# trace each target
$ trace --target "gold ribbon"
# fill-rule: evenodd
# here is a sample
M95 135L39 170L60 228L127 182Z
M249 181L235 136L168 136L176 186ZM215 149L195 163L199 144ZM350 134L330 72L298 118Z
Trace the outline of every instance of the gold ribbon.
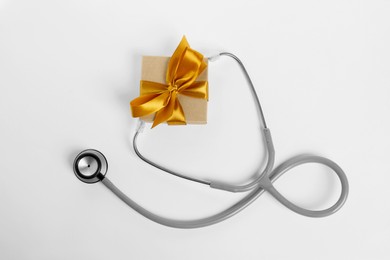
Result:
M166 76L166 84L141 80L140 91L140 96L130 102L133 117L142 117L156 112L152 128L166 121L170 125L181 125L186 124L185 114L177 97L179 94L208 100L208 81L195 81L202 72L207 66L205 61L203 55L196 51L191 49L185 37L183 37L179 45L173 54L169 61Z

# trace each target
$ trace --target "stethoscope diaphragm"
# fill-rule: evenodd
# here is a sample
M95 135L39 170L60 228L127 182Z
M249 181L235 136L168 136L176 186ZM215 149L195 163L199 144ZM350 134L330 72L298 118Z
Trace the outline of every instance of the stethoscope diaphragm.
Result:
M88 183L95 183L100 181L104 178L106 174L108 169L108 165L107 160L104 155L100 152L96 150L92 149L87 149L78 154L75 159L73 165L73 169L75 174L77 178L83 182Z

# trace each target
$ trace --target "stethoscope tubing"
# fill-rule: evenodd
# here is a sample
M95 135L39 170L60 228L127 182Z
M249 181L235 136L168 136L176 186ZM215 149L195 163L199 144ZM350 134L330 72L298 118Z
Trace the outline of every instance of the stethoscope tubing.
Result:
M282 204L291 210L299 214L309 217L317 218L321 217L325 217L333 214L339 210L343 206L347 199L349 191L349 186L347 178L343 170L336 163L329 159L320 156L310 155L301 155L292 158L286 161L273 170L268 176L264 176L259 183L262 188L268 192L277 200ZM309 210L298 206L287 199L276 189L272 183L285 173L291 169L300 165L308 163L315 163L322 164L329 167L336 173L340 181L341 185L341 193L339 198L334 205L326 209L320 210Z
M102 181L103 184L125 203L130 207L143 216L159 224L175 228L186 229L199 228L212 225L228 219L247 207L266 191L270 192L271 195L288 208L297 213L309 217L325 217L334 213L340 209L346 201L348 194L348 182L344 172L342 170L337 164L330 160L319 156L305 156L303 159L301 155L288 160L276 168L268 175L261 180L258 187L238 202L223 211L219 213L205 218L193 220L180 220L163 217L155 214L147 210L132 200L118 188L106 177ZM336 172L340 180L342 186L341 190L342 190L340 197L334 205L326 209L317 211L309 210L299 207L289 201L275 189L272 183L280 177L286 172L292 168L305 163L320 163L330 167Z
M221 56L228 56L237 61L244 73L253 95L259 115L259 119L263 126L261 130L263 136L265 140L267 153L267 163L262 172L259 168L259 175L252 182L242 185L233 185L226 183L214 181L208 181L186 176L156 163L142 155L137 145L137 139L142 130L144 123L141 121L133 138L133 148L138 157L147 163L161 170L178 177L195 182L207 185L212 188L233 192L240 192L251 191L248 195L244 196L241 200L219 213L204 218L192 220L180 220L168 218L155 214L141 206L131 199L119 189L105 176L105 172L97 174L98 179L110 190L126 204L140 214L149 219L155 222L169 227L185 229L198 228L215 224L228 219L247 207L266 191L282 204L293 211L304 216L316 218L328 216L338 211L344 204L348 196L349 190L349 186L347 178L341 167L331 160L323 157L312 155L302 155L294 157L284 162L274 169L275 152L270 131L267 127L262 109L255 89L247 71L241 61L234 55L230 53L224 52L208 60L214 60ZM285 173L293 168L306 163L317 163L325 165L334 171L337 175L341 184L341 193L339 198L333 206L322 210L311 210L300 207L286 199L272 184ZM108 165L105 158L100 152L95 151L100 157L97 159L104 160L104 166ZM85 182L89 182L89 179L78 176L78 178ZM76 166L78 159L76 156L74 167ZM75 175L79 174L76 168ZM83 151L79 156L83 155Z

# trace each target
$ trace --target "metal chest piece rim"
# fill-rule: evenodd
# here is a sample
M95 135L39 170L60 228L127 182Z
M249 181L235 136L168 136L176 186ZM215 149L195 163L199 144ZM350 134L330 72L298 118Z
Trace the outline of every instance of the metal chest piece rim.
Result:
M79 153L76 157L73 164L73 169L76 176L79 180L85 183L89 183L90 184L98 182L104 179L108 169L108 164L107 160L104 155L100 152L96 150L92 149L88 149Z

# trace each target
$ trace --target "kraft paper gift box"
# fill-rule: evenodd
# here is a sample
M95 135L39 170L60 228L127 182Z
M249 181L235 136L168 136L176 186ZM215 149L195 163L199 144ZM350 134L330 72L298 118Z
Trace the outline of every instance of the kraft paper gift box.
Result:
M186 119L186 124L207 124L207 100L199 98L190 97L185 95L178 94L178 99L183 109ZM170 57L152 56L143 56L142 61L142 65L141 80L156 82L165 84L167 70L168 64ZM208 65L204 70L198 77L196 81L208 81ZM155 113L150 115L140 118L146 122L153 122L154 117ZM204 59L206 63L207 63L207 59Z

